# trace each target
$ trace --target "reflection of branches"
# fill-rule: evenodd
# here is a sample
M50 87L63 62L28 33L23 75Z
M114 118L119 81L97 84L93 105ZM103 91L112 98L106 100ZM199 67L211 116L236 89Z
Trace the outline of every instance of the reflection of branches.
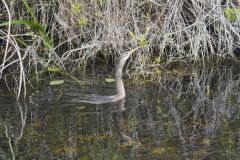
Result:
M211 135L219 129L223 117L229 118L233 116L230 112L234 108L234 104L230 104L229 99L234 93L238 88L239 82L238 78L235 77L233 73L234 72L233 68L227 68L223 67L221 70L214 67L205 66L199 70L193 70L191 74L189 74L189 79L190 81L186 83L182 77L182 75L177 76L177 78L171 79L163 84L164 88L168 88L168 91L159 95L161 96L168 97L167 101L163 99L165 107L169 108L169 112L172 116L178 129L180 139L191 140L190 143L194 143L194 137L199 137L200 131L211 137ZM187 123L191 122L192 119L192 132L188 132L189 128L185 128ZM184 155L188 155L187 151Z
M211 118L207 116L212 116L213 120L213 124L209 126L214 126L214 119L216 120L216 116L220 114L228 114L228 104L227 100L228 96L234 92L234 88L238 87L239 82L233 80L232 69L220 71L216 70L217 69L213 67L207 68L209 67L204 67L199 71L193 71L193 74L190 75L190 80L189 84L186 88L186 90L179 90L180 87L170 86L165 87L172 91L168 97L172 97L172 94L179 96L177 103L175 99L169 100L177 104L181 103L183 99L192 101L193 103L191 111L194 115L194 120L198 119L199 115L204 114L205 118ZM185 82L179 82L180 77L176 79L177 83L181 85ZM206 106L212 106L208 108L206 113L206 111ZM177 106L175 107L181 108L181 106ZM172 84L176 83L176 82L172 82ZM176 116L177 114L173 115ZM211 113L211 115L208 114Z
M13 160L15 160L15 155L12 144L12 139L9 135L8 131L8 127L6 125L5 128L5 134L8 139L9 146L11 151L12 157Z
M8 140L9 147L12 155L12 159L15 160L16 155L15 154L14 147L18 148L16 147L18 146L13 146L13 141L14 139L14 144L16 145L18 141L22 139L24 130L26 124L27 116L27 106L25 103L24 107L19 103L15 104L17 105L20 113L20 120L21 124L22 125L18 126L14 124L16 121L15 117L11 117L6 119L4 123L5 129L5 135ZM14 118L12 121L11 118Z
M20 103L17 103L17 105L18 105L21 118L21 126L19 136L16 138L19 140L22 138L25 125L26 125L27 115L27 105L25 105L24 110L23 112L23 108Z
M119 111L117 112L117 116L115 117L114 118L115 125L117 129L117 131L120 136L120 140L122 144L126 145L137 146L139 144L140 144L137 133L136 131L132 131L131 130L132 134L130 137L124 130L125 130L124 119L122 114L124 106L125 100L125 99L122 100L118 102L118 107ZM132 138L133 137L135 138Z
M141 97L135 97L135 99L142 100L135 104L138 106L133 109L129 109L127 117L130 123L132 116L140 122L135 124L136 131L138 135L144 135L144 137L140 136L139 139L142 144L147 143L142 140L146 137L152 137L156 145L164 145L164 141L168 140L168 136L177 141L177 145L181 144L181 155L184 156L184 159L188 159L190 154L189 149L190 150L199 143L210 143L206 138L214 138L221 128L225 119L234 119L239 118L238 99L240 99L239 84L239 74L236 74L236 68L222 65L220 69L213 66L204 66L201 68L197 68L177 74L176 72L172 73L163 74L160 80L160 86L147 86L137 90L134 96L142 93ZM202 142L199 142L199 137L203 137Z
M221 132L228 127L228 121L232 122L239 119L239 75L236 74L234 68L229 68L222 66L221 70L213 67L204 66L203 68L197 69L193 69L189 72L181 74L171 74L161 77L161 85L138 87L140 88L127 88L128 92L126 105L124 100L117 103L100 105L74 104L62 105L61 101L54 103L59 107L50 106L45 104L51 103L46 99L40 97L36 103L31 103L32 129L30 134L38 135L38 138L30 137L31 144L37 144L38 154L33 156L42 158L51 157L63 157L66 159L71 159L87 156L91 158L108 159L117 152L120 152L128 147L128 151L133 157L148 153L140 150L148 151L151 155L153 148L158 148L157 153L165 154L171 155L170 148L178 149L176 155L180 152L183 159L200 159L204 157L204 153L197 153L196 157L190 157L198 150L203 150L209 153L210 146L212 142L207 139L213 139L216 144L215 136L221 136ZM17 103L19 110L19 120L21 125L17 131L13 129L19 124L11 123L11 116L6 123L6 136L12 145L13 138L20 140L26 124L27 107ZM50 99L58 93L53 90L42 93L48 93ZM230 135L239 141L239 133ZM14 145L11 150L14 151ZM45 102L39 103L45 100Z

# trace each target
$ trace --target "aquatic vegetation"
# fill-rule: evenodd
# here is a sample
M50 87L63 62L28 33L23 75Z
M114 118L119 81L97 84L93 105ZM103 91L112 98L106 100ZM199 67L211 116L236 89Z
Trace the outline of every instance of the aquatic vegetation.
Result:
M64 80L52 80L50 83L50 85L55 86L56 85L60 85L64 83Z

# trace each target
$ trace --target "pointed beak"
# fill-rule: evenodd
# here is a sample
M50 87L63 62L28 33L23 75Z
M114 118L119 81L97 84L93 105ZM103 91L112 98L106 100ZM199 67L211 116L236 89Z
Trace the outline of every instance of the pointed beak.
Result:
M135 48L129 51L130 56L131 55L140 47L136 47L138 48Z

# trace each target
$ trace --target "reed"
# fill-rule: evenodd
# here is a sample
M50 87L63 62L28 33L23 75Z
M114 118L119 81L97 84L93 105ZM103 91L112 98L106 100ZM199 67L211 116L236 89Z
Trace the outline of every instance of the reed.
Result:
M55 0L51 1L43 0L35 0L31 1L23 0L22 2L10 0L6 5L1 8L2 13L7 13L8 7L12 20L6 17L0 21L4 21L0 26L2 30L0 39L8 43L10 49L6 49L5 57L2 63L1 78L5 76L4 71L6 67L20 66L19 62L22 61L22 70L18 67L18 72L14 71L12 75L24 71L27 77L31 77L33 74L38 75L41 71L46 70L48 66L55 66L66 72L74 73L81 68L85 68L87 64L97 58L100 53L106 57L116 57L125 51L138 47L140 48L138 52L131 60L132 64L129 72L134 77L156 77L160 75L162 68L170 63L177 61L195 61L206 63L225 58L235 58L234 50L238 49L240 36L239 35L239 29L240 25L239 16L238 1L231 0L224 3L220 0L208 0L204 1L194 0L170 0L166 1L148 0L116 0L112 1L108 0L93 0L90 2L86 0L77 0L71 1ZM13 48L14 45L18 47L21 57L13 55L17 52ZM8 32L9 28L1 27L1 26L11 26L11 32ZM8 42L10 38L13 42Z

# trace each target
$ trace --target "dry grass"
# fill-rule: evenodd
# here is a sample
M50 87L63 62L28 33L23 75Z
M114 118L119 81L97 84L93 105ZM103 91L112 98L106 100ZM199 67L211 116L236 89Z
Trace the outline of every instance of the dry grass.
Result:
M196 0L166 0L162 1L148 0L93 0L89 1L85 0L74 0L70 1L58 0L49 1L43 0L33 0L29 2L32 7L39 22L44 27L51 38L54 39L54 48L44 48L44 38L37 33L35 29L20 25L1 27L0 38L4 43L3 55L1 59L1 78L14 77L16 82L15 88L18 92L18 97L21 91L25 90L27 77L37 74L51 65L57 66L67 72L74 72L81 67L85 67L89 60L96 58L100 52L107 57L113 55L116 57L124 51L139 47L141 47L132 59L132 73L136 75L143 75L154 74L160 69L151 69L176 61L201 61L204 63L211 61L216 58L234 57L233 51L239 44L239 20L230 21L224 14L226 7L237 7L236 3L232 1L224 4L221 0L208 0L204 1ZM0 5L2 13L6 13L9 16L3 17L4 21L15 19L22 19L33 20L22 3L21 1L2 1L4 5Z

